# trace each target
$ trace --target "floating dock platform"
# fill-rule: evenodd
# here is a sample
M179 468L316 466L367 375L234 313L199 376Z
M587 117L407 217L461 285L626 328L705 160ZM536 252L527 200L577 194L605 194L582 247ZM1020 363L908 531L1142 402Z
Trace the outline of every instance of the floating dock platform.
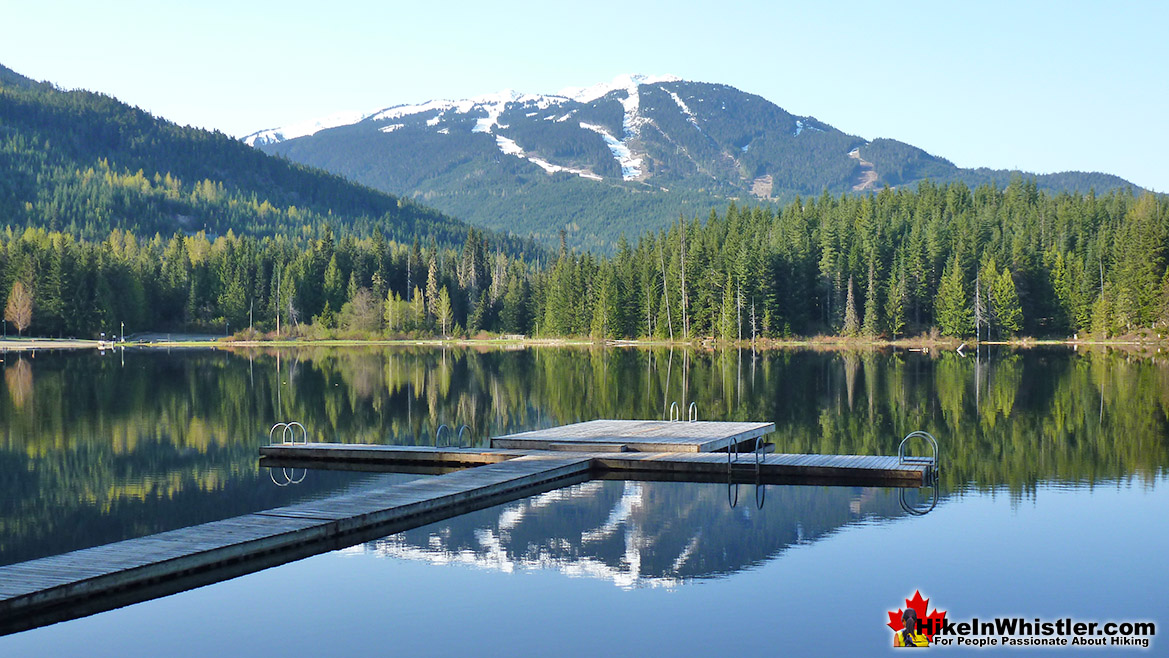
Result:
M95 613L222 580L594 478L912 487L932 482L937 461L897 457L764 454L761 437L775 430L773 423L598 420L492 438L489 448L431 447L304 443L273 444L260 449L261 465L366 470L458 471L373 491L332 497L7 566L0 567L0 635Z

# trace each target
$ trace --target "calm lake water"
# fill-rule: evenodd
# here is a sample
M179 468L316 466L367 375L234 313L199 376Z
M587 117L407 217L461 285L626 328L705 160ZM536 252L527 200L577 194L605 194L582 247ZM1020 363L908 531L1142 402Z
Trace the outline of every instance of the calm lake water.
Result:
M1008 616L1169 622L1169 522L1169 365L1159 359L1055 349L957 354L564 349L501 351L355 348L236 352L201 350L4 354L0 384L0 565L349 491L387 486L419 476L310 470L298 485L257 466L257 449L276 420L299 420L314 440L432 445L436 426L468 424L480 445L487 436L596 418L661 418L672 402L696 403L702 420L773 420L778 451L894 455L902 435L921 428L938 436L944 456L938 491L871 488L592 481L169 597L1 638L0 655L453 655L863 655L885 651L893 637L885 622L917 589L953 618Z

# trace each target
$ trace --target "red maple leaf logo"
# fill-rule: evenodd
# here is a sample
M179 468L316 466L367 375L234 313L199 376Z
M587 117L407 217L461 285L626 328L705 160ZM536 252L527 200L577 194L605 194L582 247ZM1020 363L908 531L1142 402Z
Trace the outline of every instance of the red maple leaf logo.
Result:
M946 615L946 611L939 611L935 608L932 613L926 614L930 599L923 599L918 589L912 599L905 599L906 606L914 610L920 623L921 632L931 643L936 631L940 629ZM898 632L904 629L902 617L905 608L899 608L896 612L888 611L889 621L887 625L894 631Z

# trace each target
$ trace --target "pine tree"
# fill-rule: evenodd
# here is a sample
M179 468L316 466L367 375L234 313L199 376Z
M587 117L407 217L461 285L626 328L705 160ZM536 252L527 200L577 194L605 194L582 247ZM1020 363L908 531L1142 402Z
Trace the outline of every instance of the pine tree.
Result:
M908 294L904 267L899 267L889 281L889 288L886 299L885 323L894 340L903 332L906 322L905 304Z
M331 307L339 307L343 302L344 286L340 269L337 261L336 254L333 254L329 261L324 273L323 284L323 290L325 302L330 304Z
M963 273L956 253L943 272L935 302L936 321L944 335L959 337L969 335L973 329L973 320L970 307L967 301Z
M718 332L720 340L728 342L736 340L736 331L735 308L734 291L729 273L726 278L726 283L722 290L723 296L718 319Z
M860 326L855 301L853 279L850 275L848 281L844 320L841 332L843 336L853 337L858 335L860 331Z
M425 318L427 322L432 322L437 314L437 306L439 297L438 272L436 259L432 256L429 264L427 277L425 306L426 312Z
M1005 269L996 277L991 292L992 302L999 331L1014 333L1020 331L1023 325L1023 314L1012 275L1008 269Z
M593 313L590 332L591 336L596 339L607 339L620 337L617 323L618 303L613 271L611 267L602 267L598 275L596 291L596 299L593 305Z
M405 328L412 331L421 330L428 326L428 321L425 300L423 295L419 287L415 285L412 295L412 299L410 302L410 313L409 321L405 323Z
M862 331L864 335L871 339L878 333L878 308L876 275L874 262L870 261L868 284L865 301L864 312L864 320L862 326Z

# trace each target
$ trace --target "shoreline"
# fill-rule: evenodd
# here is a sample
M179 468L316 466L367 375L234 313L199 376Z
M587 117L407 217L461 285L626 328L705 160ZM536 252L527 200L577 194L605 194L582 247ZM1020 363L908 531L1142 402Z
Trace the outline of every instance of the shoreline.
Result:
M530 347L687 348L714 351L725 349L781 350L786 349L819 349L839 351L897 348L926 353L933 351L967 351L979 346L1009 347L1019 349L1048 346L1096 348L1145 349L1169 347L1169 339L1141 340L1133 338L1121 338L1098 341L1079 339L1040 339L1028 338L980 342L922 337L895 340L844 338L818 336L792 339L759 339L755 341L722 342L709 339L697 339L689 341L650 339L595 340L582 338L463 338L323 339L237 340L232 337L189 339L135 340L124 342L95 340L30 337L0 339L0 352L88 349L109 350L124 348L180 348L287 347L296 348L319 347L417 346L428 347L492 347L508 349L521 349Z

